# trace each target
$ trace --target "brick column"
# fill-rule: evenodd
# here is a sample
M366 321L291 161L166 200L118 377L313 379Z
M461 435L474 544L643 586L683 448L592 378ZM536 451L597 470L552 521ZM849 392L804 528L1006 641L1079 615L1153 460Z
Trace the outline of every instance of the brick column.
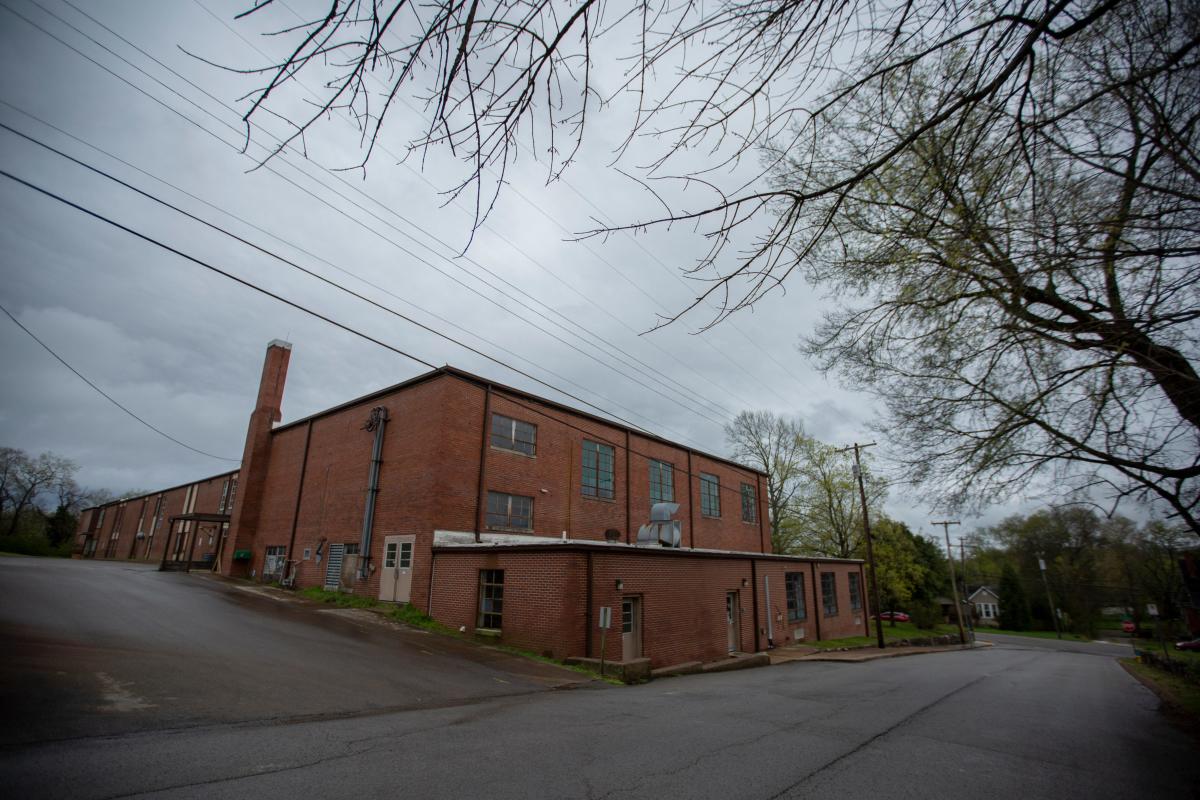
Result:
M273 424L281 420L281 404L292 346L289 342L274 340L268 344L255 408L250 417L238 480L238 490L231 516L229 533L221 554L220 573L227 575L240 575L249 571L246 562L234 562L233 557L236 550L253 549L258 523L271 447Z

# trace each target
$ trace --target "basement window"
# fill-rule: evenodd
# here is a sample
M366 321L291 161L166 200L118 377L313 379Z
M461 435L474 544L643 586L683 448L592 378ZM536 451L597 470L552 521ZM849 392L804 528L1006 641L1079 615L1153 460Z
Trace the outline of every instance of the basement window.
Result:
M532 530L532 518L533 498L492 491L489 490L486 523L489 528L498 529L525 531Z
M480 571L479 608L477 627L487 629L500 630L502 625L504 570L486 569Z
M536 439L537 429L536 425L497 414L492 414L490 442L493 447L514 451L530 456L536 456Z

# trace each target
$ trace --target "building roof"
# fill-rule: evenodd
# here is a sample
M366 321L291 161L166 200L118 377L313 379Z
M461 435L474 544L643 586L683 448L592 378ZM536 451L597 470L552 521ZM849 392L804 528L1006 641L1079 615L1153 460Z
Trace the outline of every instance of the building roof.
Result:
M987 592L998 599L999 599L999 593L993 588L986 585L982 585L969 594L967 600L972 601L976 596L982 592Z
M766 477L767 473L756 468L675 442L642 429L633 427L503 384L451 366L445 365L407 380L353 399L327 409L275 427L273 433L280 432L399 391L408 389L438 377L447 376L469 383L513 396L633 434L645 439L687 451L705 458Z
M460 551L521 552L556 550L579 551L599 551L674 556L687 556L786 561L797 563L824 563L863 564L862 559L845 559L756 552L699 548L674 548L594 540L562 539L549 536L498 534L481 534L485 541L474 542L474 532L465 532L436 530L434 534L433 549L447 552Z
M202 483L240 473L240 467L235 469L190 481L181 484L140 494L117 498L107 502L81 509L81 514L86 511L92 510L160 495L196 484Z

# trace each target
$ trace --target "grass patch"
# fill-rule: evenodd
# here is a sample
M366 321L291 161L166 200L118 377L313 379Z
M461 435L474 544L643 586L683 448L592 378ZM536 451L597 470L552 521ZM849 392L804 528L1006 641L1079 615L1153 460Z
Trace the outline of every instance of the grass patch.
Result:
M626 684L614 677L602 675L582 665L570 665L558 660L540 654L503 644L487 645L499 651L573 671L611 684L621 686Z
M1150 664L1142 663L1133 658L1125 658L1120 660L1126 668L1147 683L1171 709L1184 716L1193 724L1200 724L1200 686L1181 677L1169 673Z
M1200 651L1184 651L1176 650L1173 641L1167 641L1167 648L1170 660L1177 660L1189 663L1200 664ZM1135 650L1149 652L1160 658L1164 658L1162 645L1158 640L1142 639L1136 639L1132 643Z
M449 635L458 636L460 632L436 621L410 604L406 604L394 606L387 611L386 616L391 619L411 626L426 630Z
M882 625L885 642L895 641L905 639L925 638L938 635L952 634L957 636L957 626L940 625L935 629L920 629L912 622L898 622L894 624L885 620ZM872 626L872 633L868 636L856 636L837 639L806 642L804 643L820 649L850 648L877 645L877 640Z
M299 595L308 599L320 602L332 604L345 608L372 608L378 606L379 602L373 598L341 592L326 590L320 587L309 587L299 591Z
M976 633L981 635L991 633L1006 635L1045 639L1056 639L1058 635L1053 631L1018 631L987 627L980 627L976 629ZM1084 642L1093 641L1089 637L1074 633L1064 631L1062 634L1062 640L1067 641L1077 641Z

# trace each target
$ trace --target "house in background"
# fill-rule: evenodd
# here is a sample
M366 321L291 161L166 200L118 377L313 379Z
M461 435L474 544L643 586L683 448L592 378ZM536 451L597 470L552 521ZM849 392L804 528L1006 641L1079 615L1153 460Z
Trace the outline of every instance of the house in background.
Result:
M296 421L278 425L292 346L276 340L269 344L239 471L89 510L80 518L79 551L89 557L150 560L298 587L323 587L409 605L456 629L557 658L602 656L611 661L647 661L655 668L800 642L867 634L868 613L862 561L783 556L771 553L763 472L454 368L446 366ZM597 624L611 611L611 629L602 637ZM651 508L669 517L651 524Z
M999 597L997 592L991 587L985 585L979 587L969 594L968 600L973 610L973 616L979 625L990 627L999 627Z

